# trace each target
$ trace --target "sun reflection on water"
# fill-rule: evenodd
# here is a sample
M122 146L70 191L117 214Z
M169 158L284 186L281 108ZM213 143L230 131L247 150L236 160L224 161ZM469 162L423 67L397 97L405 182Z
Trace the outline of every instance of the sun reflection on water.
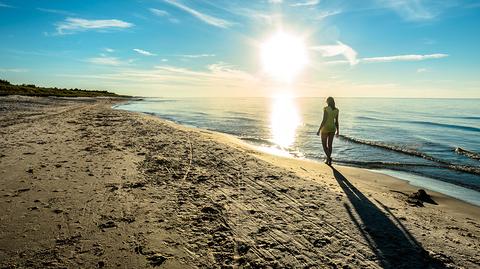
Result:
M270 128L272 140L276 145L280 146L283 151L289 148L294 144L296 136L296 131L301 123L301 119L298 110L297 106L293 97L285 94L277 96L272 99L272 107L270 119Z

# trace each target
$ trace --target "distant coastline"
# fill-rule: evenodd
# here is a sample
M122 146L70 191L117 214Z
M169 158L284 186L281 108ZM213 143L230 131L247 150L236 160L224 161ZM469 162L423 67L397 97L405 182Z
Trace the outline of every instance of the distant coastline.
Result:
M27 84L15 85L10 83L9 81L0 79L0 96L11 95L36 96L46 96L69 97L100 97L104 96L111 97L129 97L131 96L119 95L108 91L92 90L76 89L78 88L71 89L52 87L43 87L37 86L33 84Z

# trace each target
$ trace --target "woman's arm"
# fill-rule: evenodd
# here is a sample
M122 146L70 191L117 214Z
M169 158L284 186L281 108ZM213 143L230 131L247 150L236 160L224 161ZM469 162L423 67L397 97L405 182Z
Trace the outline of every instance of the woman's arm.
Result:
M320 133L320 131L323 126L325 123L327 116L325 111L324 109L323 118L319 128L317 132L317 137Z
M335 118L336 134L338 136L340 135L339 130L339 118L338 120L339 111L338 111Z

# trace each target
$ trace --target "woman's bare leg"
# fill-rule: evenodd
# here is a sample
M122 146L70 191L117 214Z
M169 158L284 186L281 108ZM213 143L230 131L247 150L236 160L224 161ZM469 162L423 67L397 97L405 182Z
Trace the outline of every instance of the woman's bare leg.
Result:
M331 156L333 149L333 141L335 134L336 133L328 133L327 140L327 147L329 151L328 158L329 156L329 163L330 165L332 161Z
M330 152L328 146L328 134L324 133L321 133L321 137L323 149L325 153L325 154L327 157L327 163L330 158Z

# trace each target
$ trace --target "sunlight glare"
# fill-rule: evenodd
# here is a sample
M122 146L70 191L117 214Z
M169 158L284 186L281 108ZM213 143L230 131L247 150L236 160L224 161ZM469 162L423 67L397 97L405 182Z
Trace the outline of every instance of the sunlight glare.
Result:
M299 73L308 62L307 52L306 47L302 39L284 32L277 32L261 45L261 60L264 70L275 79L280 81L291 82L295 76Z
M296 130L301 123L301 121L296 104L295 105L294 98L290 95L280 95L273 98L272 110L271 115L271 133L273 142L278 145L283 149L286 149L290 147L294 144L296 136Z

